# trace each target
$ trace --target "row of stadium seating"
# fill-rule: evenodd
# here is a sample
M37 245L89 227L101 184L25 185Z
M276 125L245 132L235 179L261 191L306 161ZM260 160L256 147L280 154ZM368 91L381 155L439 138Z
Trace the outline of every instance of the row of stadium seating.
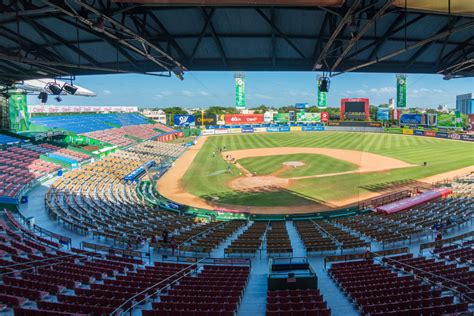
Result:
M314 252L334 251L335 252L338 248L335 239L330 236L324 232L316 226L314 221L307 220L309 221L295 221L295 226L299 236L302 241L305 248L307 254Z
M370 260L365 261L356 261L340 263L334 263L328 271L329 274L343 291L353 302L359 308L363 315L386 315L390 316L401 315L437 315L454 313L467 311L468 304L465 302L454 303L454 297L449 295L442 295L441 289L437 289L412 275L399 275L389 268L376 264Z
M471 241L460 244L454 244L449 246L441 247L436 247L432 252L439 258L446 259L450 261L454 261L462 264L470 262L474 262L474 248L471 247L474 242L472 239Z
M108 143L119 146L127 146L135 143L137 139L145 140L161 134L162 129L170 129L167 127L165 128L163 124L158 123L156 124L147 124L128 126L117 128L110 129L103 131L97 131L93 132L85 133L83 135Z
M40 153L34 150L33 151L35 145L28 144L20 146L8 146L0 150L0 196L5 196L13 198L18 198L23 191L33 186L37 181L53 172L60 170L61 166L40 159Z
M31 118L31 122L49 128L55 128L67 130L78 134L102 130L107 130L116 127L145 124L149 121L146 118L138 114L132 113L112 113L110 114L91 114L71 115L55 116L33 117Z
M354 235L346 230L334 225L330 222L326 221L319 221L314 223L315 227L318 228L333 238L339 246L341 250L347 249L368 248L370 247L370 243L363 240L359 237Z
M151 266L126 262L124 257L84 251L72 248L72 252L59 249L60 245L38 236L19 224L10 212L5 212L8 222L0 221L0 230L2 234L0 240L2 272L0 291L0 303L3 309L11 307L16 315L109 315L115 312L119 314L125 309L130 308L133 301L139 301L148 297L154 298L156 291L174 284L166 294L161 296L161 301L167 305L152 303L155 310L143 314L160 314L164 311L202 310L227 311L231 316L235 313L246 286L250 270L248 266L215 266L205 265L200 267L187 264L156 262ZM198 274L190 273L198 267ZM230 292L222 291L223 288L232 290Z
M14 144L22 143L25 142L25 141L16 137L11 136L2 134L0 134L0 146Z
M279 255L283 254L292 255L293 251L286 226L285 221L281 221L277 222L273 222L269 227L267 231L266 238L266 242L267 254L272 255Z
M327 303L325 302L323 297L318 289L297 289L295 290L281 290L269 291L267 292L266 315L271 316L303 315L326 316L331 316L331 310L327 307Z
M254 254L261 249L262 242L268 228L269 222L253 222L237 239L233 240L231 244L224 250L224 253L229 255L234 254Z

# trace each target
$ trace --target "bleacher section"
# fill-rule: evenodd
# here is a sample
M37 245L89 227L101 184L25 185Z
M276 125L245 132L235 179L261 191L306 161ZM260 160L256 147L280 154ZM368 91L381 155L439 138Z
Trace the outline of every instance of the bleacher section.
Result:
M32 187L39 180L47 176L51 173L60 170L62 167L56 164L44 161L40 159L40 153L35 150L38 146L27 143L20 146L8 146L4 149L0 149L0 197L4 197L18 199L22 192Z
M160 134L157 130L161 130L166 129L175 132L175 131L167 127L162 124L156 123L158 124L149 124L128 126L119 128L114 128L103 131L99 131L91 132L83 134L84 135L101 141L119 146L127 146L132 144L136 142L136 139L144 140L149 139Z
M161 236L162 231L166 229L174 236L178 239L181 234L185 235L202 226L192 218L161 210L149 206L138 195L136 191L137 183L127 183L123 181L124 177L138 168L152 156L157 163L162 159L161 154L166 157L176 154L180 150L170 148L177 145L170 145L162 147L154 141L148 141L149 151L143 146L141 153L121 150L101 160L69 173L55 181L47 193L45 199L48 211L52 217L59 220L71 229L85 234L92 232L95 236L121 243L130 242L135 245L139 244L141 240L151 240L152 237ZM162 153L158 148L163 149Z
M359 309L363 315L379 316L412 315L439 315L467 311L468 305L466 302L456 302L452 295L444 295L441 290L409 274L399 274L386 267L376 264L371 260L365 260L340 263L334 263L328 271L329 274L341 289L352 301Z
M32 117L30 122L49 128L57 128L67 130L79 134L110 129L116 127L145 124L149 121L139 114L131 113L126 113L122 114L118 113L112 113L110 114L95 114L73 115L52 116L38 117Z
M16 144L25 142L24 140L14 137L8 135L0 134L0 146L7 145Z
M115 255L83 251L78 249L60 250L60 245L39 237L19 224L10 212L5 212L8 223L0 219L1 270L0 301L2 309L9 308L17 315L118 315L130 308L133 302L157 297L155 292L172 284L172 288L165 293L159 293L162 303L151 303L156 311L143 311L144 315L163 314L163 311L219 311L221 315L233 315L237 309L246 286L250 270L248 266L203 265L156 262L150 266L128 258Z
M266 316L272 316L299 315L305 315L330 316L331 312L318 289L297 289L295 290L284 290L268 291L267 295Z

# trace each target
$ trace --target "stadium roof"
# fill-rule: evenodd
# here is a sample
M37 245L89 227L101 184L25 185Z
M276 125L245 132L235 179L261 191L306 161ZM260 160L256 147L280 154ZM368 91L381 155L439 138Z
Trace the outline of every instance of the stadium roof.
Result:
M183 70L256 70L329 71L333 74L350 71L420 73L441 73L450 77L474 75L474 0L451 0L452 8L446 7L449 1L405 0L382 1L366 0L276 0L272 1L246 0L138 0L134 1L122 0L113 1L99 0L10 0L0 2L0 15L0 80L22 80L42 77L131 72L137 73L160 72L166 75Z

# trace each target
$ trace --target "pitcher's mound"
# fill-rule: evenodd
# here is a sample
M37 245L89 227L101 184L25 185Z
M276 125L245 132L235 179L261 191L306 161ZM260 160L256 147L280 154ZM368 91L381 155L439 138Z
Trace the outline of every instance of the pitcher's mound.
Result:
M300 167L305 165L306 164L300 161L289 161L287 162L283 162L284 167L285 166L292 167Z
M252 177L241 177L231 181L229 185L232 189L242 191L274 191L283 188L288 187L290 180L273 176L254 176Z

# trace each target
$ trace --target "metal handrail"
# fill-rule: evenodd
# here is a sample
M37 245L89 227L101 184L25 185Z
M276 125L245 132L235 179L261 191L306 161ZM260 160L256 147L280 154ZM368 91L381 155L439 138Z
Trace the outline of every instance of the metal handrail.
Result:
M125 312L132 310L136 306L140 304L144 301L148 299L156 293L161 291L166 288L192 273L196 270L198 264L199 264L207 258L204 258L194 263L189 265L170 276L162 280L140 292L134 295L128 299L119 306L108 315L113 316L118 312L125 308L126 305L133 302L133 300L141 295L145 294L144 298L139 301L137 301L130 306L121 313L122 314L127 313ZM159 285L167 281L175 276L180 274L188 269L193 266L196 266L196 268L192 269L177 279L156 290L151 294L146 294L149 291L154 289Z
M384 258L402 265L411 268L414 272L416 269L416 271L431 275L441 279L455 284L459 287L465 288L470 292L474 291L469 286L436 274L410 265L388 257L384 257ZM452 291L468 297L472 300L473 298L469 297L467 294L461 293L457 290L451 288L447 286L441 285L441 286L446 288ZM391 267L396 269L397 270L403 270L395 266L391 265ZM429 283L437 284L436 282L428 279ZM377 260L381 261L382 263L384 262L379 259Z

